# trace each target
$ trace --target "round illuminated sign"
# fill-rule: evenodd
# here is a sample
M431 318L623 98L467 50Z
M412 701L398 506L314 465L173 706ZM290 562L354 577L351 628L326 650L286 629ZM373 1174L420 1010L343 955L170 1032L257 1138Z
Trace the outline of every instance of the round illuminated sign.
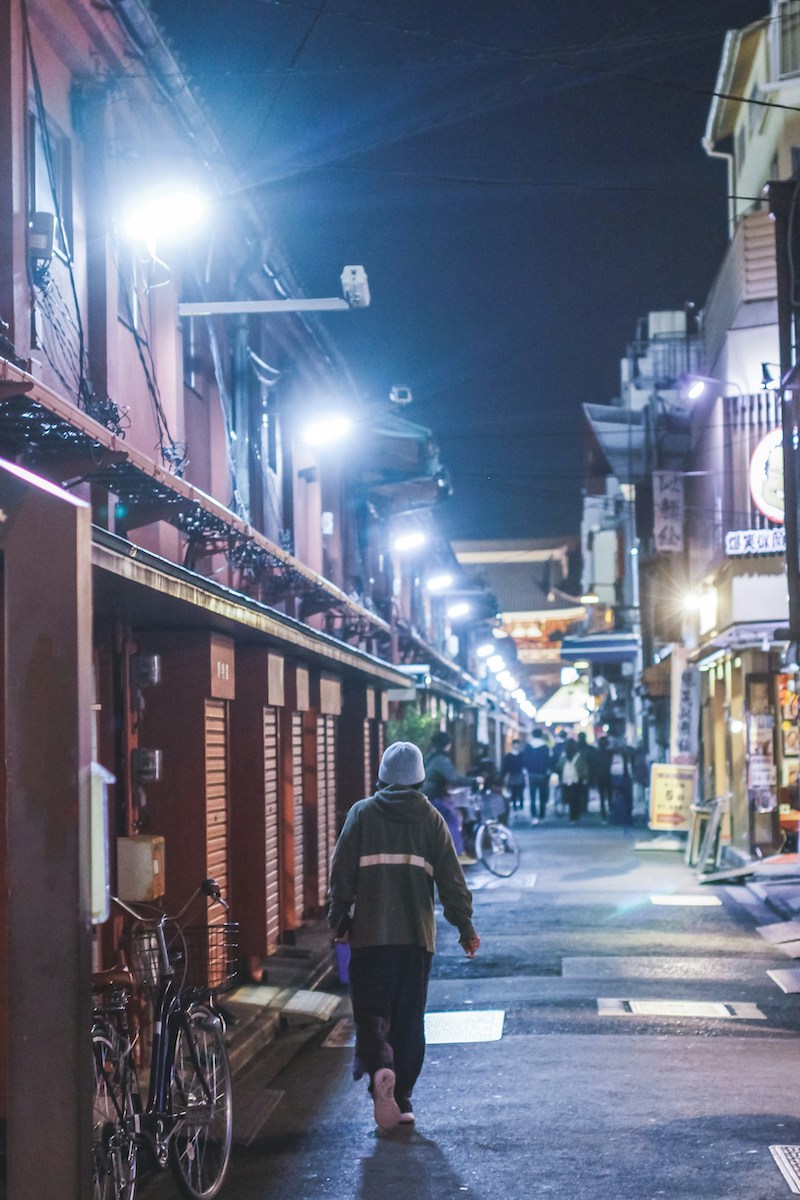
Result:
M785 518L784 471L781 430L774 430L763 438L758 444L751 458L749 478L751 497L758 510L771 521L782 524Z

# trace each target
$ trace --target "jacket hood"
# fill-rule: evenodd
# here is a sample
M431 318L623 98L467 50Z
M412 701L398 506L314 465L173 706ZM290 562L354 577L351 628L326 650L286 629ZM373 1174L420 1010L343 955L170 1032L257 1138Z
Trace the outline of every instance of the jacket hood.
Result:
M378 790L371 799L374 804L388 819L403 823L421 823L431 807L426 796L416 789L399 785L386 785Z
M538 737L534 736L531 740L531 744L534 748L538 748L547 745L543 738Z

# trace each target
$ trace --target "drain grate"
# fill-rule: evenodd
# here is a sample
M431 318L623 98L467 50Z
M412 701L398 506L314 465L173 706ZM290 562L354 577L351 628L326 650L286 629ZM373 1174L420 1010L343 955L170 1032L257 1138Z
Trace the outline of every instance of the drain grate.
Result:
M769 1148L775 1162L787 1182L792 1193L800 1195L800 1146L793 1145L781 1146L772 1144Z
M597 1001L599 1015L618 1016L635 1015L639 1016L726 1019L734 1018L756 1020L766 1020L765 1016L755 1004L653 999L654 1000L632 1000L600 998Z

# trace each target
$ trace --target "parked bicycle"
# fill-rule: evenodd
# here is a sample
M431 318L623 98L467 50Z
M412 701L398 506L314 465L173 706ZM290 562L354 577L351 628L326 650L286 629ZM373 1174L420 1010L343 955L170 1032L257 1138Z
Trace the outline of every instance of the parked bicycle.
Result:
M190 1200L211 1200L221 1189L229 1163L232 1133L232 1083L224 1039L225 1023L215 999L216 990L232 977L239 927L232 923L184 928L179 924L201 894L228 908L214 879L206 879L177 916L145 916L117 898L113 900L137 921L128 940L133 973L124 966L92 976L95 1001L92 1032L94 1079L93 1146L93 1200L134 1200L140 1152L145 1147L160 1168L170 1167L180 1191ZM128 1018L128 1004L134 984L134 980L151 992L153 1009L153 1034L149 1065L148 1104L142 1106L133 1054L135 1040Z
M510 829L498 818L507 812L508 802L501 791L476 787L475 791L469 788L452 789L451 795L454 805L461 811L463 818L462 830L466 849L493 874L503 877L511 877L519 867L521 855L516 839Z

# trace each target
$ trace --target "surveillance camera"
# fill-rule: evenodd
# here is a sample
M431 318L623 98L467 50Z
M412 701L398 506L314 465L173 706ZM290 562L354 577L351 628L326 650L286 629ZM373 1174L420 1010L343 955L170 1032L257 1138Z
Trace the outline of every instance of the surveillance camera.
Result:
M403 386L393 386L390 391L390 402L397 405L406 405L411 403L413 399L411 389Z
M363 266L355 265L349 265L344 268L341 276L341 280L344 297L351 308L367 307L370 303L370 295L367 276Z

